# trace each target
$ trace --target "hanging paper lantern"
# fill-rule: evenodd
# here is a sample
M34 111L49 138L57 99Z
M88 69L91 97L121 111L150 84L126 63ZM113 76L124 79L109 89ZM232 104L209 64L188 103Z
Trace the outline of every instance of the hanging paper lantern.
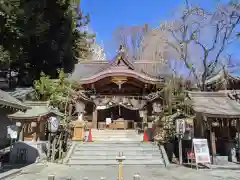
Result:
M16 122L16 126L19 127L21 127L22 123L21 125L21 122Z
M129 100L128 102L128 98L124 97L122 101L124 105L125 104L128 104Z
M131 103L134 108L138 106L138 100L137 100L133 98L132 100L131 98Z
M31 122L31 127L36 127L37 125L37 123L35 122Z
M60 122L60 121L58 117L51 116L53 117L51 117L47 120L48 124L48 131L53 133L57 132L58 128L59 128Z
M114 104L119 104L120 100L120 97L114 97L112 100Z
M108 104L110 100L109 98L105 97L102 102L104 105Z
M82 102L76 102L76 111L79 112L84 112L85 108L85 104Z

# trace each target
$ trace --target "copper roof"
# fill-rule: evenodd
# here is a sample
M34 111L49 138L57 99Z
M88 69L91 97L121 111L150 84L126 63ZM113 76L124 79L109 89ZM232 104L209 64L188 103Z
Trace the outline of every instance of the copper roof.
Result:
M75 68L73 72L68 79L79 82L82 79L86 79L91 77L102 71L107 70L114 65L113 61L109 62L90 61L88 62L81 62L75 65ZM133 67L135 72L155 79L160 79L169 76L170 73L167 64L163 64L162 62L154 61L135 61L131 63Z
M7 116L10 118L15 119L27 120L25 119L33 119L50 114L54 114L61 117L65 115L63 114L56 109L49 106L48 103L49 102L41 101L26 101L25 103L30 106L31 106L31 109L29 109L26 111L25 112L19 111L13 114Z
M162 61L147 61L141 60L129 61L125 52L125 48L121 45L115 57L110 61L92 61L94 60L89 61L81 62L76 65L73 73L68 79L79 82L88 83L96 82L102 78L109 76L111 72L113 75L125 75L137 78L139 78L143 81L149 83L155 83L164 76L169 75L169 69L167 64Z
M150 77L142 73L137 72L133 70L128 69L123 67L122 68L112 67L108 69L100 72L88 78L82 78L80 81L81 84L84 84L93 83L103 78L113 76L120 76L125 75L129 77L133 77L139 79L144 82L146 83L153 84L162 81L159 79Z

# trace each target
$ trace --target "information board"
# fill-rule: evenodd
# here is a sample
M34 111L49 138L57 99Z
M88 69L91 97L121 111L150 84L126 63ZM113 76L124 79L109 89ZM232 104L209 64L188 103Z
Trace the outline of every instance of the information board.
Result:
M209 150L208 143L207 139L193 139L193 146L195 157L196 164L200 164L198 163L205 164L209 164L211 163Z

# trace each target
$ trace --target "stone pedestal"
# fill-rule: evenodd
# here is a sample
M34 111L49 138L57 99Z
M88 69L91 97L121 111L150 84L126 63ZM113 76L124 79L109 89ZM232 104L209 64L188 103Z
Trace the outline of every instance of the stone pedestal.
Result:
M72 140L79 141L83 141L84 139L84 121L77 121L79 120L75 121L71 123L73 126L73 135Z
M22 142L20 141L15 143L14 143L13 147L10 153L10 162L14 164L28 164L40 162L48 160L47 159L47 143L49 142L40 141L36 142L30 141L26 141Z

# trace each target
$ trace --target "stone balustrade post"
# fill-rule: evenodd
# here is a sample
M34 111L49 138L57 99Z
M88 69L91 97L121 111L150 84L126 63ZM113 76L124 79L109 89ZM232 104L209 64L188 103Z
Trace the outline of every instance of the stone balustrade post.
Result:
M135 174L133 177L133 180L140 180L141 178L139 174Z
M48 175L48 180L55 180L55 176L53 175Z

